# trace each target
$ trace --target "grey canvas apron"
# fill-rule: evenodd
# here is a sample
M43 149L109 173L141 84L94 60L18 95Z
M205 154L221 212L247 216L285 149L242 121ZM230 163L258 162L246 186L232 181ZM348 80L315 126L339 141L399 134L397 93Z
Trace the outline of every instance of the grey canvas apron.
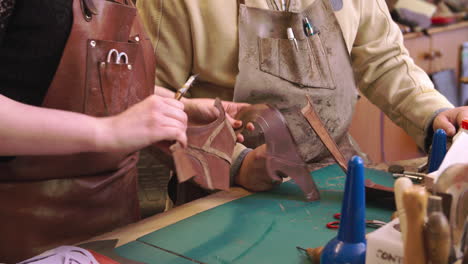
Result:
M234 101L253 103L269 103L281 111L299 148L300 154L313 170L318 167L312 164L325 164L332 161L327 151L305 119L300 113L300 109L306 105L306 95L311 96L316 111L320 116L327 129L339 146L345 157L349 159L354 152L348 141L347 131L352 118L353 111L358 95L347 49L339 26L329 0L317 0L301 12L290 12L269 10L249 7L241 2L239 9L239 72L237 76L234 94ZM306 16L316 33L310 37L305 35L302 20ZM287 27L292 27L297 43L297 50L293 41L287 38Z

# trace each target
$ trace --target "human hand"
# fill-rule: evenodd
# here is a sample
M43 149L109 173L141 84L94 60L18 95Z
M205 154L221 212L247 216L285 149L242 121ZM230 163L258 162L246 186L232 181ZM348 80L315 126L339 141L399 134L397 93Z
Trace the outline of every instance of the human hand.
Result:
M214 121L219 115L219 111L214 105L214 99L202 98L198 99L191 99L183 98L182 102L184 102L185 107L185 111L187 114L189 119L189 123L198 124L205 124ZM240 111L245 107L251 106L246 103L239 103L224 101L221 102L226 114L226 117L234 129L238 129L242 127L242 121L233 118ZM237 134L237 140L242 143L244 139L242 134ZM249 130L253 130L254 128L253 124L249 123L245 126Z
M265 143L256 148L245 156L238 174L235 176L234 180L235 184L239 185L249 190L254 191L265 191L271 189L275 186L281 184L283 180L281 177L274 175L272 179L268 174L266 166L266 152L267 148Z
M156 95L152 95L141 102L131 107L125 111L115 116L102 118L102 124L98 137L104 151L125 151L132 152L145 147L153 143L161 143L166 140L169 141L177 140L185 147L187 143L186 128L187 130L187 116L185 112L183 103L171 98L166 98Z
M468 106L459 107L444 111L438 114L434 120L433 125L433 130L442 129L446 132L447 136L454 136L458 127L461 125L463 119L468 119Z

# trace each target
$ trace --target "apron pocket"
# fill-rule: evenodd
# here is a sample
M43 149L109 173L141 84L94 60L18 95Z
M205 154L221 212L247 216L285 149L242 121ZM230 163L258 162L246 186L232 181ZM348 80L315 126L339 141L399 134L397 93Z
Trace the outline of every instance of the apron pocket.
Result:
M84 105L84 113L93 116L106 116L118 114L126 109L130 106L142 100L149 95L148 90L143 87L147 85L145 78L145 71L142 63L136 61L141 51L140 44L136 43L105 41L101 40L88 40L86 81Z
M307 87L331 89L335 89L335 85L331 76L328 61L323 48L318 33L305 39L296 39L297 43L297 50L293 40L272 38L259 38L259 61L261 71L271 74L275 76L296 84L302 87Z

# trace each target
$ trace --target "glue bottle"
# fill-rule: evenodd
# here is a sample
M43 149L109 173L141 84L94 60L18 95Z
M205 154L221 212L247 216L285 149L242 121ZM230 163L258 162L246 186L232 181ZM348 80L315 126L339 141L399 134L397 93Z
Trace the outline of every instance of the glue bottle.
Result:
M464 119L463 121L462 119L462 123L461 126L459 130L454 137L453 136L452 142L455 142L458 137L459 137L461 133L467 133L468 135L468 119Z
M325 264L365 264L366 249L367 245L365 235L366 222L365 219L365 195L364 172L364 167L362 159L358 156L354 156L349 162L341 211L341 219L337 236L328 242L322 251L321 259L320 263Z

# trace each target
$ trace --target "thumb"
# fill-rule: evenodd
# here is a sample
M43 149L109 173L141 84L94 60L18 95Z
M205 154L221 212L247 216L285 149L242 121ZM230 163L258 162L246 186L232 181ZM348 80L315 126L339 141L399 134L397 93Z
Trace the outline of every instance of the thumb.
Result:
M435 131L438 129L442 129L446 132L447 136L454 136L456 132L456 128L445 114L442 113L438 115L434 121L433 126L433 130Z

